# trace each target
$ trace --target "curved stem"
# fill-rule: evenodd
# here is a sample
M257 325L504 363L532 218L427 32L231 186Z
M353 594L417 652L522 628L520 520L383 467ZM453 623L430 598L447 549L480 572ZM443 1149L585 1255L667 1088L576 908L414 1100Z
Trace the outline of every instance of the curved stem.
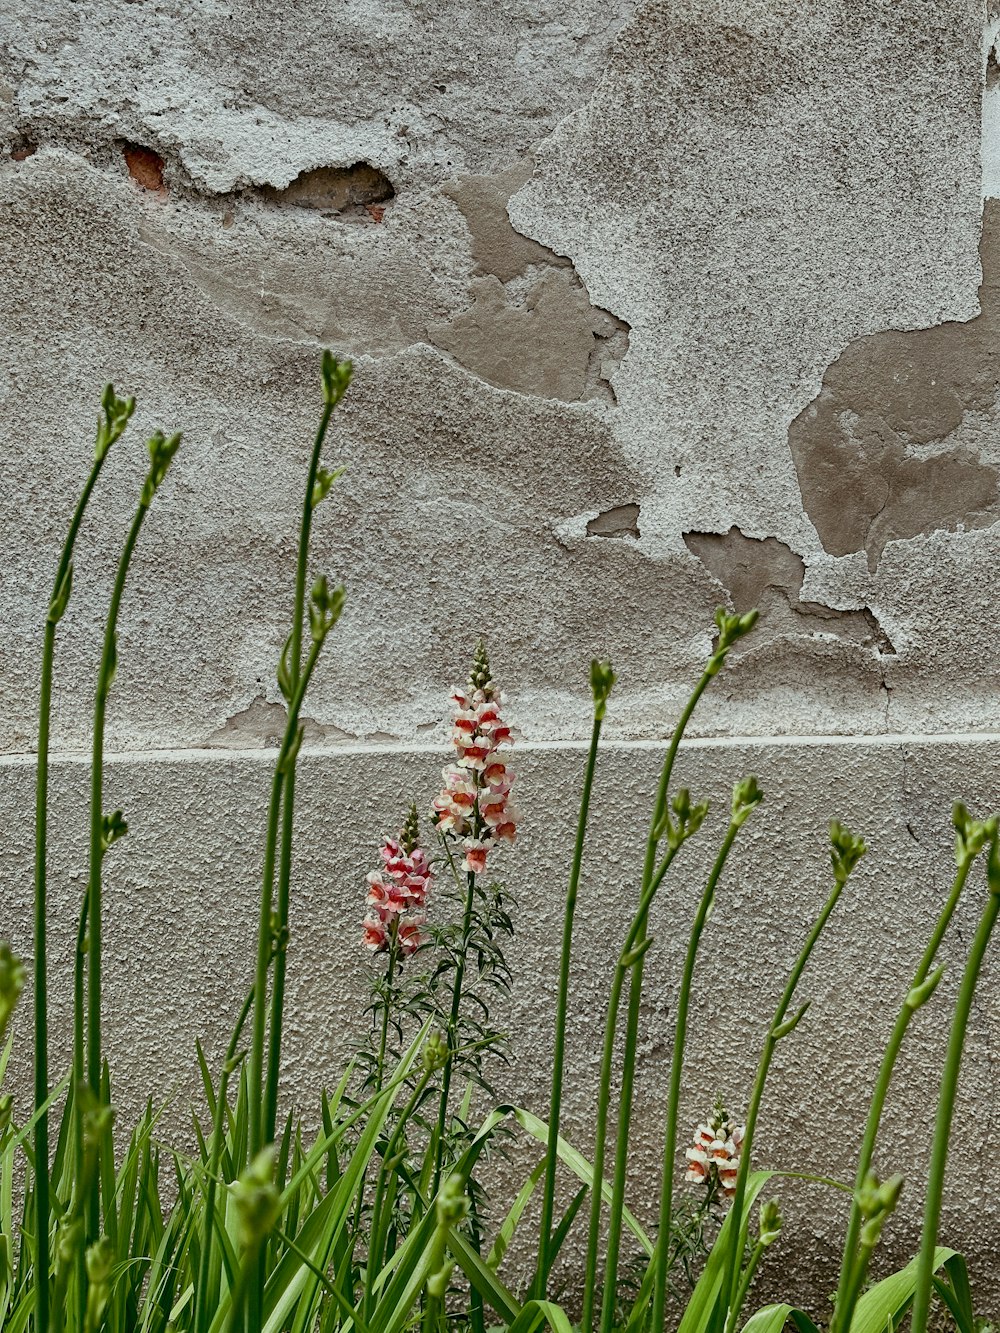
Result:
M731 1211L735 1222L741 1218L750 1168L753 1139L768 1073L775 1049L785 1032L781 1031L801 976L816 943L843 890L846 879L838 877L795 962L767 1033L755 1078L748 1111ZM734 1224L721 1292L723 1307L727 1313L727 1329L731 1326L740 1277L740 1227Z
M208 1326L207 1314L208 1286L217 1183L220 1169L224 1135L224 1122L229 1079L236 1059L236 1049L253 1001L254 993L251 987L241 1009L225 1055L216 1099L211 1153L209 1162L201 1250L199 1254L195 1287L194 1333L202 1333Z
M274 936L272 918L272 907L281 798L288 763L298 739L298 718L310 678L321 649L321 641L314 640L296 689L290 701L284 736L275 765L269 802L258 928L258 942L253 1005L253 1030L249 1084L250 1136L250 1158L255 1157L265 1145L265 1126L264 1051L267 1015L265 1003ZM268 1072L276 1078L277 1069Z
M444 1140L447 1128L451 1078L456 1045L467 952L474 904L476 875L467 871L466 896L463 917L461 949L456 964L448 1033L448 1051L442 1074L442 1085L439 1105L435 1151L435 1161L431 1199L437 1194L443 1167L444 1149Z
M107 700L117 664L117 621L130 563L149 505L145 489L124 543L116 574L106 624L95 699L91 778L87 956L87 1081L96 1099L101 1097L102 1040L101 1025L102 991L102 866L104 852L103 767ZM90 1242L98 1238L100 1222L100 1172L95 1172L87 1208L87 1235Z
M98 450L76 506L60 555L45 623L41 673L37 754L34 886L34 1092L35 1227L36 1235L35 1274L36 1303L35 1312L35 1333L46 1333L49 1325L50 1214L48 1120L47 1102L49 1097L47 991L47 815L51 709L56 633L69 596L73 548L88 504L106 456Z
M628 1133L631 1121L637 1045L643 982L644 960L640 954L631 971L623 1057L622 1081L619 1102L615 1163L601 1318L602 1333L611 1333L617 1284L619 1252L629 1150ZM693 691L672 734L662 768L649 829L642 873L640 897L642 905L636 920L635 947L642 947L647 937L648 909L653 896L648 891L653 879L658 845L662 838L664 819L667 813L670 780L679 745L691 716L715 672L706 668ZM600 1207L599 1193L591 1204ZM590 1333L590 1325L584 1324L584 1333Z
M730 822L703 893L692 925L677 1004L663 1156L659 1226L654 1257L653 1329L663 1329L665 1313L673 1191L674 1159L677 1142L678 1115L689 1003L695 964L701 937L711 911L718 882L739 829L738 823Z
M871 1168L880 1123L897 1057L915 1008L905 1000L898 1014L881 1062L863 1137L855 1180L855 1195L852 1200L834 1311L831 1321L831 1333L849 1328L851 1305L849 1301L848 1286L854 1266L862 1219L857 1196ZM923 984L927 979L968 877L973 858L965 857L959 864L951 891L913 977L908 995Z
M333 402L326 402L314 441L307 478L299 530L291 636L288 657L289 679L293 692L298 683L301 671L302 639L308 567L308 553L314 507L314 493L322 450L334 407ZM265 1139L270 1142L274 1138L277 1113L277 1094L280 1066L287 956L283 947L275 958L270 1012ZM281 848L276 909L277 927L280 937L285 940L288 925L294 819L295 773L293 763L285 779L282 804Z
M581 1323L581 1329L588 1333L592 1326L593 1310L596 1298L596 1282L601 1212L614 1050L621 996L631 965L629 958L651 902L677 851L673 846L667 852L651 884L642 898L625 940L616 968L607 1009L600 1076L593 1163L593 1180Z
M546 1157L538 1249L538 1264L535 1285L536 1298L545 1299L549 1269L549 1260L558 1156L557 1150L562 1097L568 1000L574 917L580 880L591 794L603 716L599 711L594 718L581 798L576 837L565 906L560 965Z
M1000 861L995 837L990 850L989 873L989 896L972 943L957 997L941 1083L930 1165L923 1227L911 1321L911 1333L926 1333L929 1313L934 1266L934 1256L940 1222L945 1174L954 1106L966 1032L980 970L1000 909Z

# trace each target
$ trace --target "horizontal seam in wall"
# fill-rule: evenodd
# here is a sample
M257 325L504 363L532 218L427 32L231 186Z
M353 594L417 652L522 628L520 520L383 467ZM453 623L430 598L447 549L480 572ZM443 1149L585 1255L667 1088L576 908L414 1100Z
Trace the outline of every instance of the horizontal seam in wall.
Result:
M1000 733L989 732L949 733L890 733L875 735L809 735L692 737L681 742L684 750L847 747L878 749L897 749L902 745L930 747L973 745L978 747L1000 745ZM212 746L122 750L105 753L105 763L154 762L212 762L242 760L272 764L278 747L232 747ZM299 758L333 758L385 754L446 755L447 743L409 742L302 747ZM539 740L516 742L514 753L529 754L555 751L584 752L590 742L582 740ZM602 746L602 751L638 752L663 749L666 738L651 740L608 739ZM89 764L89 751L52 751L49 761L54 764ZM0 767L35 766L35 751L0 755Z

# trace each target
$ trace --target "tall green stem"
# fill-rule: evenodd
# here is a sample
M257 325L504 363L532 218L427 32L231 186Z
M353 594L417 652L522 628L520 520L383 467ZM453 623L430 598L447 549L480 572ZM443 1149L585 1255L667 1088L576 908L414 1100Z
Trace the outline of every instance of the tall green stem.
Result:
M213 1133L208 1172L203 1221L201 1249L199 1253L195 1288L194 1333L204 1333L210 1322L207 1305L213 1230L215 1225L215 1204L224 1138L229 1078L235 1067L237 1046L252 1004L254 992L251 988L244 1002L228 1045L220 1077L213 1121Z
M127 535L116 573L106 625L95 700L91 777L89 867L87 895L87 969L86 988L87 1010L86 1073L89 1086L96 1099L101 1095L102 1042L101 1022L102 1000L102 862L108 844L103 803L103 767L107 700L117 665L117 621L130 563L149 505L145 489ZM92 1241L98 1237L100 1224L100 1173L96 1171L90 1190L87 1212L87 1236Z
M988 866L989 896L972 943L957 997L941 1083L928 1180L927 1194L911 1322L911 1333L926 1333L930 1306L936 1244L941 1215L944 1184L954 1106L966 1032L982 963L1000 911L1000 851L995 832L991 842Z
M736 820L731 820L702 895L691 929L677 1005L661 1179L659 1226L653 1262L654 1266L653 1308L652 1327L660 1330L664 1327L673 1192L674 1162L677 1141L679 1105L690 996L696 959L701 937L713 905L715 892L729 853L740 827Z
M72 556L79 529L111 444L121 434L135 405L116 400L110 385L103 396L104 418L99 419L94 459L73 514L61 552L45 622L41 673L37 756L34 890L34 1066L35 1252L35 1333L47 1333L49 1322L50 1214L48 1120L47 1103L49 1098L47 991L47 819L51 708L57 626L65 612L71 594L73 571Z
M461 947L456 963L448 1032L448 1051L443 1070L436 1134L435 1162L431 1197L437 1195L443 1167L445 1134L447 1130L451 1080L455 1053L468 946L474 905L476 876L471 872L466 873L466 895L463 916Z
M265 1139L273 1142L277 1115L277 1095L280 1067L287 957L287 941L293 838L295 786L295 767L293 762L285 778L282 805L281 851L279 864L276 921L280 944L275 957L270 1012ZM293 692L300 678L309 546L313 513L317 502L315 493L322 449L336 402L328 399L325 404L312 449L300 521L291 634L287 659L290 685Z
M534 1293L538 1299L545 1299L549 1269L549 1260L558 1156L558 1144L564 1068L566 1030L573 929L594 774L607 694L599 700L595 712L581 798L576 837L565 906L560 965L545 1169L538 1249L538 1263Z
M814 948L842 892L852 867L864 852L864 844L835 825L831 831L834 838L834 886L810 931L792 969L766 1036L754 1082L747 1115L731 1212L734 1222L720 1298L726 1315L728 1332L736 1306L740 1277L741 1244L740 1225L752 1156L753 1139L770 1065L778 1042L792 1031L809 1006L802 1006L790 1020L787 1015L799 981Z
M631 966L621 1086L618 1112L614 1178L606 1256L601 1328L607 1333L613 1322L628 1159L629 1140L643 977L644 954L640 953ZM648 834L640 887L641 906L636 918L634 948L641 949L647 938L648 910L652 895L647 895L654 873L658 846L663 836L670 780L680 741L697 704L716 671L706 669L691 695L672 735L661 772ZM599 1230L601 1191L598 1183L592 1201L591 1230ZM584 1333L591 1333L593 1291L588 1291L585 1301L586 1320L583 1324ZM604 1089L602 1072L602 1089L605 1117L608 1109L608 1096ZM588 1289L596 1280L596 1275L588 1274ZM606 1124L602 1127L598 1125L606 1137Z
M968 877L975 853L961 857L950 893L915 972L907 995L897 1017L888 1043L883 1054L863 1137L855 1180L855 1192L852 1200L834 1311L831 1321L831 1333L849 1328L850 1316L848 1286L854 1266L862 1220L859 1193L870 1171L879 1128L895 1064L911 1019L925 996L921 994Z
M306 691L322 645L322 640L314 639L303 670L289 704L285 731L274 769L269 804L259 913L257 958L254 987L253 1029L249 1083L250 1119L250 1156L252 1160L265 1146L266 1104L270 1104L264 1085L264 1053L267 1017L265 1002L268 976L275 940L275 923L272 918L276 855L282 792L287 773L301 738L298 726L299 715ZM275 1068L268 1072L268 1079L278 1076Z
M647 908L678 850L672 846L667 852L652 883L640 903L617 961L607 1008L599 1086L593 1164L594 1185L592 1189L581 1325L584 1330L590 1330L596 1293L596 1279L602 1198L615 1040L621 997L630 970L637 960L634 946Z

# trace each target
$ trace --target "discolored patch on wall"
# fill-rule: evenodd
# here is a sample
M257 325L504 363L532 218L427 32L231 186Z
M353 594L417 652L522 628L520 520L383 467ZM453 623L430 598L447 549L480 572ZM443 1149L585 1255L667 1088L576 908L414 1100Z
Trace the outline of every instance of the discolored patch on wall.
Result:
M757 608L761 613L762 626L772 633L804 635L834 635L847 641L874 648L881 654L895 654L895 649L873 613L867 609L842 611L802 599L801 593L805 572L804 561L789 546L773 537L758 539L748 537L735 525L724 534L693 532L683 534L684 543L729 593L738 613Z
M378 168L366 162L359 162L347 167L321 167L302 172L283 189L265 185L261 192L264 197L275 203L330 212L344 213L354 209L368 209L386 203L394 197L395 191L390 179Z
M980 251L983 275L980 291L981 314L974 319L906 332L890 330L855 340L826 371L819 396L790 424L788 439L804 505L826 551L839 557L864 550L870 571L875 570L887 542L937 531L991 526L1000 516L1000 473L967 444L952 438L971 414L997 421L1000 371L1000 201L986 201Z
M530 158L495 176L462 176L441 191L458 205L469 229L470 247L475 266L468 290L473 304L445 323L429 328L429 340L474 374L495 386L566 401L600 398L615 399L609 381L628 348L629 326L610 312L594 306L584 284L568 259L515 230L506 210L511 197L533 174Z

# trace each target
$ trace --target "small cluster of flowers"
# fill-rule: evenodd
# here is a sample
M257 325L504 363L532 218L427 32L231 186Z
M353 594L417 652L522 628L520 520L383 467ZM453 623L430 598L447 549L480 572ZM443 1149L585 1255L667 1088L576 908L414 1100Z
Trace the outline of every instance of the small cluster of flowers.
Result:
M418 846L418 817L413 807L398 840L387 837L381 850L382 867L367 875L367 913L363 922L363 943L373 953L386 952L395 941L403 956L409 956L426 941L422 928L426 920L424 912L428 891L433 878L431 866L423 849Z
M735 1190L745 1128L730 1120L721 1104L717 1103L713 1114L696 1128L693 1145L687 1148L685 1154L688 1164L685 1179L690 1182L706 1184L713 1193L717 1190L729 1198Z
M490 848L502 842L514 843L516 832L516 817L509 803L513 776L497 752L499 746L511 743L511 732L500 716L501 695L491 680L486 648L481 643L477 650L467 689L456 688L451 697L456 709L451 741L458 758L443 770L443 788L432 804L432 818L440 831L461 840L463 855L462 868L469 873L483 873Z

